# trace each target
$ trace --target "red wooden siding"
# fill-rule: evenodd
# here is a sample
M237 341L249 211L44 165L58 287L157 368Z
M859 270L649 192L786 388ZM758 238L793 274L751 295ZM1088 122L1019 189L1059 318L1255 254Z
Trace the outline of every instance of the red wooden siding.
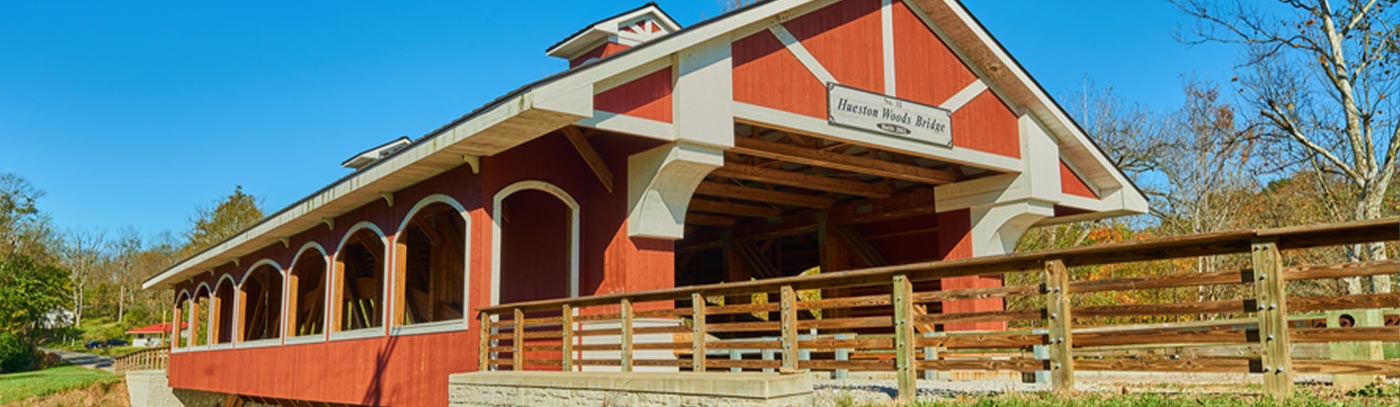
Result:
M822 66L843 85L880 93L884 93L882 24L880 14L881 0L848 0L831 5L784 23L785 27ZM825 106L825 96L816 101Z
M895 49L896 81L896 91L898 97L934 106L940 105L977 78L937 36L902 2L893 2L893 29Z
M589 60L595 58L601 59L625 50L629 48L628 46L611 42L607 42L571 60L570 61L570 69L579 66L585 63Z
M790 53L773 34L767 31L761 31L732 43L733 75L733 93L736 101L795 113L826 120L826 87L810 73L795 56Z
M953 260L973 257L973 243L971 237L971 212L967 209L938 213L939 252L943 260ZM947 313L955 313L997 311L1005 309L1002 298L987 298L983 299L948 301L942 303L942 312ZM1001 277L969 276L941 279L941 288L947 290L1000 287L1002 283ZM975 323L953 323L944 325L946 331L999 330L1006 330L1006 322L977 322Z
M1066 194L1083 197L1097 199L1098 197L1078 175L1065 163L1061 160L1060 165L1060 177L1062 192Z
M447 405L448 374L475 369L475 331L405 336L276 347L178 353L171 355L168 372L170 385L175 388L291 399L362 405L427 406Z
M627 83L597 94L594 99L595 110L671 123L673 115L672 100L673 87L671 69L667 67Z
M569 297L568 284L570 264L569 248L570 210L566 204L550 194L535 190L527 190L514 193L503 202L505 206L502 224L502 259L500 299L502 303Z
M446 194L464 205L471 219L469 271L468 314L489 303L491 287L491 201L498 190L520 180L542 180L564 189L581 205L581 293L585 295L664 288L674 285L672 242L628 238L626 231L627 194L620 184L609 194L562 135L552 133L500 154L482 159L483 174L474 174L469 166L462 166L395 193L394 207L380 199L335 218L335 229L318 226L289 238L288 248L278 243L240 258L241 269L231 264L177 285L176 291L195 288L202 281L214 285L218 277L226 273L241 281L246 266L266 257L287 268L300 248L307 242L317 242L333 255L342 237L356 222L371 221L395 239L399 225L416 202L434 193ZM446 405L447 375L476 369L477 327L471 323L469 331L241 349L178 352L172 356L170 374L172 387L274 398L379 405ZM626 156L656 146L661 142L614 135L597 135L589 138L615 174L626 174ZM555 261L567 261L567 255L563 252L542 255ZM507 276L522 271L502 270Z
M985 91L958 110L953 113L953 144L957 147L976 150L1014 158L1020 158L1019 125L1015 114L990 91Z

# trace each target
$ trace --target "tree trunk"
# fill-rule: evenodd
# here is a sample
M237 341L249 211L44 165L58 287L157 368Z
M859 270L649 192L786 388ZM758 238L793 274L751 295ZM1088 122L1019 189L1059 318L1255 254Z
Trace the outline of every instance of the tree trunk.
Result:
M1373 186L1363 189L1358 199L1357 216L1357 221L1376 219L1382 217L1382 205L1388 185L1384 186ZM1384 242L1375 242L1357 246L1350 257L1361 257L1353 260L1371 261L1387 259ZM1373 293L1390 293L1392 289L1392 280L1390 275L1377 275L1369 278L1370 288Z

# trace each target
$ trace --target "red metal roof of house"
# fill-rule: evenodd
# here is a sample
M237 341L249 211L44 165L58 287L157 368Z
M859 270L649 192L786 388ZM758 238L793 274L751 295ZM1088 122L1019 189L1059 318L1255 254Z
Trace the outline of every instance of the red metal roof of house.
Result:
M126 331L127 334L138 334L161 333L168 333L171 329L171 323L161 323L153 325L137 328ZM188 327L188 322L181 322L181 329L184 329Z

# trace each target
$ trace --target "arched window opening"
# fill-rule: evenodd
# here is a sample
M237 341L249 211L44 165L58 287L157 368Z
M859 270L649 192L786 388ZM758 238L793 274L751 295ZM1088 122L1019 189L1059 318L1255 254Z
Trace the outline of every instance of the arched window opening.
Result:
M336 262L338 289L333 331L344 331L378 327L382 326L383 318L384 257L386 252L382 238L371 229L360 229L351 236L337 253Z
M215 290L212 305L213 314L211 323L213 344L224 344L229 343L233 340L234 306L234 285L231 279L222 279Z
M282 277L280 271L270 265L263 265L251 271L241 285L240 294L242 319L240 325L242 333L240 340L249 341L280 338L281 331Z
M522 190L504 198L499 209L501 234L500 239L500 297L497 301L502 304L523 301L565 298L570 297L571 259L572 236L571 231L572 216L571 208L562 200L542 190Z
M465 314L464 308L466 223L459 211L446 203L434 203L422 208L406 224L396 243L399 282L396 293L397 315L397 324L405 325L462 319Z
M191 298L188 292L184 291L179 294L174 304L175 312L172 319L172 333L173 333L171 345L175 348L185 348L190 346L189 339L189 321L192 314L191 308L192 304Z
M319 250L308 248L300 254L290 271L288 285L288 308L287 323L289 336L314 335L324 333L326 286L326 258Z
M210 319L211 315L210 309L211 299L211 293L207 286L201 285L197 291L190 307L190 317L191 323L189 335L192 346L203 346L209 344L209 337L208 333L211 329Z

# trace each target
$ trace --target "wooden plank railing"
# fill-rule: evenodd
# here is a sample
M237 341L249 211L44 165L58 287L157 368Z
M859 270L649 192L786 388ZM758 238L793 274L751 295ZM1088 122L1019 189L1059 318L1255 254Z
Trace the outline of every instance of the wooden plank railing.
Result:
M114 371L118 373L137 370L162 370L167 369L169 358L169 348L162 346L159 347L141 350L114 358L113 365Z
M1400 327L1321 328L1301 325L1289 312L1400 308L1400 293L1288 298L1287 282L1400 273L1400 262L1389 260L1331 265L1285 265L1281 251L1396 240L1400 217L1376 221L1282 229L1237 231L941 262L929 262L805 276L509 304L479 309L481 370L579 370L592 366L615 366L626 372L636 367L663 367L701 371L761 370L788 373L807 371L895 371L901 400L914 397L919 372L961 370L1047 372L1055 392L1073 391L1075 371L1237 372L1263 374L1268 395L1288 396L1297 373L1355 373L1400 375L1400 360L1352 361L1294 358L1292 344L1343 341L1400 342ZM1204 273L1167 273L1160 276L1073 280L1073 267L1235 254L1249 264L1240 270ZM1097 293L1169 289L1186 287L1233 287L1234 298L1165 303L1074 306L1076 298ZM1019 299L1024 306L995 311L951 313L915 313L915 306L936 306L943 301L982 298ZM1001 287L942 291L934 284L938 279L973 275L1024 276L1034 281ZM1004 332L919 332L924 328L956 322L1005 322L1012 328ZM1118 322L1167 315L1186 316L1193 321L1129 325ZM1237 354L1222 355L1193 351L1204 346L1242 346ZM801 293L810 290L844 293L838 297L812 298Z

